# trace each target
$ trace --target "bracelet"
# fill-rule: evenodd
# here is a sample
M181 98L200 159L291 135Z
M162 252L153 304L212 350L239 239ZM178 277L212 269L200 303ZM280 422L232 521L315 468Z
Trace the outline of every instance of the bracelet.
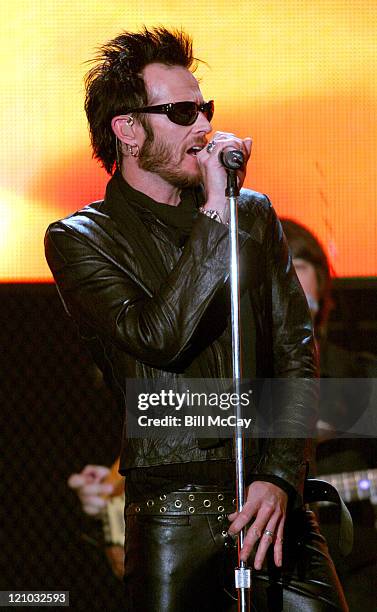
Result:
M203 205L202 207L199 208L199 212L200 212L210 218L220 223L222 223L222 221L218 211L211 209L205 209Z

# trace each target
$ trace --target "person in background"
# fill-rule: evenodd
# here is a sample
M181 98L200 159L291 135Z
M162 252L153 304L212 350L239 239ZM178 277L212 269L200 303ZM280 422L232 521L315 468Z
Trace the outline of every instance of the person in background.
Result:
M364 378L376 376L376 357L367 353L355 353L335 344L328 339L327 331L329 315L334 305L332 297L332 281L329 261L324 249L318 240L308 228L290 219L282 218L281 223L290 248L295 269L306 296L313 319L316 341L320 357L320 372L321 378L343 379L341 383L332 386L336 391L336 397L321 398L319 420L317 424L320 431L338 432L348 432L352 426L363 414L369 404L373 386L372 382L363 386L353 386L351 381L347 385L347 379ZM361 387L365 392L362 398L358 394Z
M320 242L308 228L290 219L281 218L282 226L290 247L295 268L311 309L320 357L320 374L323 379L336 379L332 384L331 393L324 392L321 398L318 426L318 443L316 447L317 473L329 476L328 480L337 486L347 502L354 524L354 545L351 555L342 556L337 545L339 517L336 508L329 506L319 506L320 527L329 544L332 556L343 585L350 610L358 612L361 606L368 610L374 609L376 602L375 582L377 574L377 532L375 526L375 504L377 500L377 442L375 438L355 437L344 437L338 432L346 432L352 427L375 400L375 379L377 375L377 357L368 353L352 352L329 341L327 331L329 315L334 304L331 293L332 280L328 257ZM361 385L356 385L354 379L365 379Z

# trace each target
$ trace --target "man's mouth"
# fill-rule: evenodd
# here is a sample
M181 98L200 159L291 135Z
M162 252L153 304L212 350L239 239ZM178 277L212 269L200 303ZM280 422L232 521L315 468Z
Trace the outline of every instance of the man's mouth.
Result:
M186 152L188 155L195 156L204 148L204 144L203 146L197 145L199 146L194 146L188 149Z

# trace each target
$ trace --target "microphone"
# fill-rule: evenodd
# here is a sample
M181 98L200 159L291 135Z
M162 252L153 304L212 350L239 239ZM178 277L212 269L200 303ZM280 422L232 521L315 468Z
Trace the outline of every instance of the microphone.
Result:
M242 168L244 164L244 156L241 150L229 150L227 151L221 151L219 154L219 160L222 165L228 170L237 170Z

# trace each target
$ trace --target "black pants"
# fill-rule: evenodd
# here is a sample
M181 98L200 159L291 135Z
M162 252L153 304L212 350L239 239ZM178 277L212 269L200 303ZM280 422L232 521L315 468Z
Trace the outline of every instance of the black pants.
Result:
M226 535L228 524L227 518L215 515L165 516L143 515L126 516L125 579L127 612L237 612L237 596L233 586L237 554L232 540ZM348 609L325 541L319 531L315 516L310 510L302 509L292 513L287 523L285 533L282 570L275 567L272 554L268 554L263 569L252 573L251 610L256 611L313 612ZM250 566L253 560L250 556Z

